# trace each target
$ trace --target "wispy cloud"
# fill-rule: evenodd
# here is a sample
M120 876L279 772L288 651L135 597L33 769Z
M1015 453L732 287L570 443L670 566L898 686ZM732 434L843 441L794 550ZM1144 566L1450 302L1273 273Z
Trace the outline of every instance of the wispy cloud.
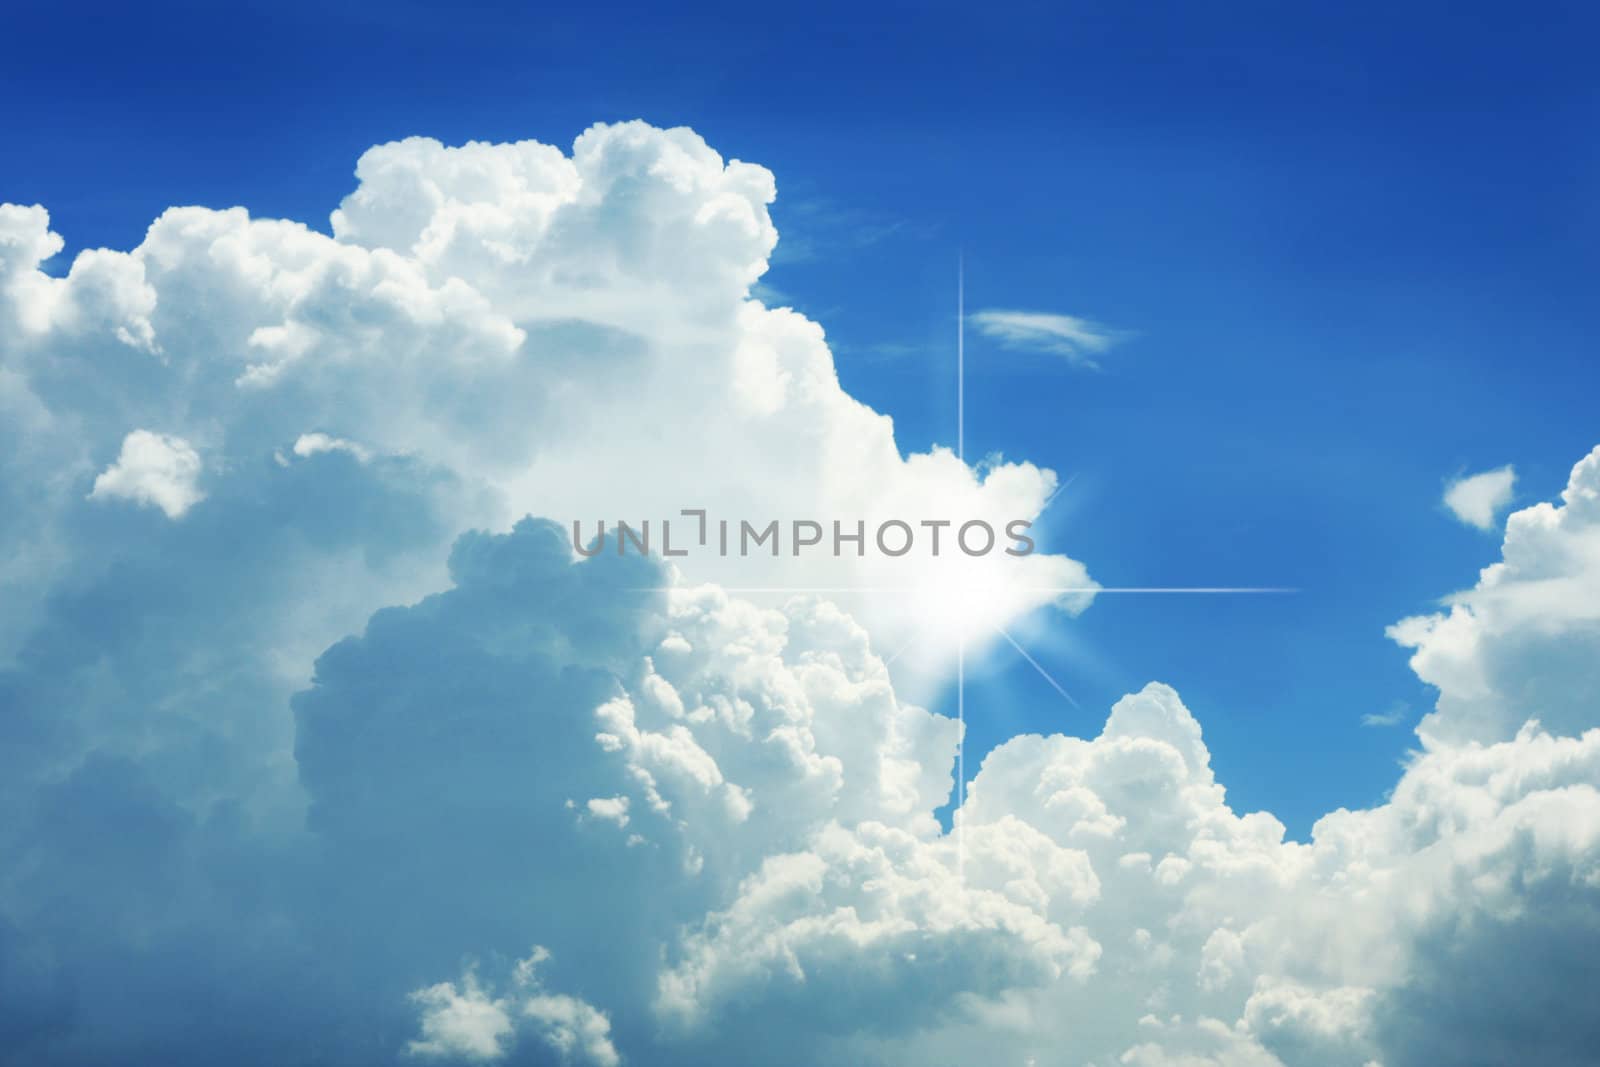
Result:
M985 309L968 315L968 321L984 335L993 338L1008 348L1049 352L1065 357L1070 364L1090 369L1098 369L1099 365L1095 358L1126 337L1126 332L1111 329L1087 319L1063 314L1023 310Z
M936 232L937 226L845 207L825 197L813 197L794 200L774 208L774 217L782 234L782 239L772 253L773 264L790 264L822 260L831 256L868 248L895 238L927 239Z
M1388 727L1398 725L1407 719L1411 712L1410 706L1402 701L1396 701L1385 711L1381 713L1368 713L1363 715L1361 721L1363 726L1372 727Z

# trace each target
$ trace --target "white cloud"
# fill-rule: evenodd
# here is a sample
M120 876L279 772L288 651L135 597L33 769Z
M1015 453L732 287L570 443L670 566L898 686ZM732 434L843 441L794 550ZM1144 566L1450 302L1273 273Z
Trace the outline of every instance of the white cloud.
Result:
M119 499L158 507L171 519L178 519L205 496L196 486L201 470L200 457L194 448L180 437L135 429L124 438L117 461L95 478L90 499Z
M1542 502L1511 514L1506 521L1501 560L1483 569L1476 585L1449 598L1447 611L1404 619L1389 628L1390 638L1414 651L1410 664L1421 679L1440 689L1437 707L1417 728L1424 742L1494 741L1512 737L1527 719L1536 718L1566 734L1596 723L1595 708L1600 705L1600 658L1593 652L1600 637L1600 451L1598 447L1573 468L1560 505Z
M1088 368L1098 368L1096 358L1122 339L1122 334L1089 320L1069 315L1035 311L987 309L969 314L968 319L983 334L1010 348L1048 352L1062 356L1072 364Z
M370 452L358 444L322 433L308 433L298 437L292 447L293 455L302 458L309 458L319 454L331 452L343 452L364 463L371 458Z
M1364 713L1361 719L1361 725L1368 727L1388 727L1398 725L1406 720L1411 713L1410 706L1403 701L1394 701L1384 712Z
M521 1010L541 1039L561 1056L564 1062L592 1065L596 1067L615 1067L622 1060L609 1038L610 1024L606 1016L584 1001L571 996L542 994L528 998L521 1006Z
M625 828L628 822L629 797L623 796L601 798L590 798L585 805L590 815L600 820L613 822L620 828Z
M514 1029L505 1001L490 997L479 984L475 974L470 972L463 977L459 989L454 983L444 982L415 991L410 997L419 1006L421 1037L408 1043L407 1050L412 1055L428 1057L458 1057L473 1060L495 1060L505 1055L505 1042Z
M711 585L894 583L927 579L935 561L819 568L785 558L682 565L693 585L662 596L655 566L609 555L575 564L562 526L510 522L527 510L583 519L656 517L690 505L741 514L1035 514L1055 480L1027 463L974 471L943 450L903 457L886 420L841 391L820 326L746 298L773 247L771 174L719 156L691 132L629 124L589 130L569 153L534 143L449 148L418 138L370 150L328 236L295 223L185 207L162 214L135 251L83 253L63 279L36 269L61 247L38 207L0 210L0 342L6 346L0 524L28 559L3 577L27 622L0 652L0 847L27 875L0 883L0 998L17 1055L48 1062L102 1062L131 1047L177 1062L388 1062L394 1053L488 1061L544 1050L577 1063L1029 1062L1260 1065L1582 1062L1595 1038L1581 973L1600 946L1594 918L1600 886L1600 450L1576 467L1563 501L1514 513L1500 561L1444 612L1396 624L1419 675L1441 691L1417 753L1382 806L1325 815L1308 842L1287 841L1276 817L1231 809L1198 723L1174 690L1155 683L1118 701L1096 737L1016 736L985 759L951 833L934 816L950 797L958 724L911 702L881 656L932 621L931 670L952 644L948 609L926 601L751 600ZM202 441L209 498L193 519L128 539L115 510L87 517L83 487L121 445L93 490L184 513L197 502ZM1110 336L1066 317L1036 316L1011 331L1088 360ZM1086 583L1081 563L1039 556L1031 583ZM548 944L508 969L457 967ZM981 621L1006 620L1031 601L1002 597ZM202 1027L185 1007L205 997L220 1023ZM287 441L305 462L271 462Z
M1498 515L1510 504L1513 497L1515 478L1514 467L1507 466L1456 479L1449 484L1443 498L1446 507L1462 522L1482 530L1490 530L1495 527Z
M449 475L455 499L437 551L464 528L504 528L529 511L571 521L664 520L696 506L728 519L809 518L828 523L983 519L996 528L1036 517L1056 487L1055 474L1027 462L968 467L945 448L904 456L888 419L843 392L820 327L800 314L749 298L778 237L767 212L776 184L764 167L723 159L691 131L626 123L587 130L568 153L533 142L448 147L420 137L370 148L357 164L358 186L333 214L333 238L291 221L253 218L242 209L171 208L133 251L84 253L65 280L37 271L37 260L59 246L42 209L15 209L6 219L16 235L5 262L12 290L32 294L0 309L0 333L18 337L18 366L34 381L95 380L114 370L116 386L46 396L47 410L89 426L159 425L206 446L212 493L243 487L288 440L300 456L323 450L402 457ZM948 548L936 559L926 536L903 558L779 554L678 560L683 579L746 587L962 587L985 590L982 598L853 596L842 601L885 641L910 647L895 667L902 684L928 694L962 640L972 649L995 642L994 627L1048 603L1076 613L1088 605L1093 582L1083 565L1060 554L971 559ZM25 486L74 461L84 444L63 427L17 483ZM151 349L130 360L130 339Z
M610 1022L604 1014L579 998L546 992L536 970L550 957L546 950L537 946L529 956L516 962L506 994L497 997L480 982L476 969L468 968L459 983L445 982L414 991L409 998L419 1006L422 1037L408 1043L406 1051L415 1056L475 1061L497 1061L509 1055L522 1031L531 1033L558 1054L562 1062L590 1067L616 1067L622 1061L610 1040Z
M896 1065L989 1054L1024 1061L1322 1065L1427 1063L1442 1034L1383 1006L1407 998L1448 1001L1461 1044L1493 1044L1510 990L1476 990L1451 978L1486 964L1440 955L1440 933L1460 920L1501 926L1480 951L1491 961L1546 924L1570 931L1575 955L1595 946L1582 917L1600 894L1600 782L1600 730L1565 738L1531 729L1491 747L1431 746L1406 771L1386 805L1324 817L1309 844L1287 841L1272 815L1231 811L1197 723L1173 690L1155 684L1119 702L1097 738L1023 736L986 758L952 834L931 823L930 812L948 794L954 739L947 722L897 704L863 632L823 604L796 602L779 615L707 590L673 597L655 645L595 713L594 765L568 754L561 761L599 791L628 797L644 847L693 888L691 904L654 928L672 930L664 958L642 951L637 963L652 992L613 1013L646 1013L665 1027L655 1040L737 1062L765 1048L772 1063L874 1058ZM1581 1015L1580 991L1555 984L1538 994L1555 1019ZM1579 1054L1577 1038L1543 1051L1549 1063ZM336 688L317 699L330 715L346 704ZM450 613L430 613L429 627L460 631ZM640 851L610 837L616 856ZM353 685L368 675L348 660Z

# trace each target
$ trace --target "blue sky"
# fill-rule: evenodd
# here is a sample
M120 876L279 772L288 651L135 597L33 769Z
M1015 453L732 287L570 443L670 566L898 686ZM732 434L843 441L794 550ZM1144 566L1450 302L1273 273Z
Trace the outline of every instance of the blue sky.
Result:
M1600 233L1598 14L1579 4L606 6L327 3L13 6L0 39L0 955L0 1067L134 1062L549 1067L925 1067L952 1064L1286 1067L1588 1065L1600 1040L1584 975L1600 952L1600 386L1591 321ZM572 556L563 519L662 517L701 503L725 518L1036 514L1050 487L1027 460L1070 481L1038 521L1040 553L1026 559L693 558L681 589L658 559ZM873 588L843 604L744 595L743 581L925 584L982 577L967 617ZM1100 596L1086 612L1011 617L1032 586L1080 579L1111 586L1291 586L1287 594ZM1002 641L966 669L966 804L952 815L955 647L1005 624L1069 698ZM1004 336L1005 311L1091 323L1096 365ZM957 440L958 263L965 292L965 456L986 479L943 451Z
M1272 807L1301 835L1320 811L1378 800L1429 698L1382 627L1472 580L1494 554L1492 539L1452 523L1438 499L1451 475L1514 462L1523 500L1548 498L1594 437L1591 296L1597 253L1593 16L1578 5L1352 7L1290 11L1275 5L1231 5L1226 19L1188 5L796 10L756 21L735 5L672 19L649 7L590 15L505 4L473 6L445 24L418 5L286 4L241 10L202 5L31 6L10 16L4 197L46 203L69 246L130 247L166 204L248 205L254 213L320 221L350 186L352 160L367 145L398 136L566 141L596 119L692 125L727 154L761 162L778 174L780 248L765 284L826 327L846 389L895 418L904 448L952 440L955 261L965 252L969 304L1083 315L1130 334L1094 373L971 338L968 449L1034 460L1076 480L1050 518L1051 545L1082 559L1106 583L1296 585L1300 595L1221 602L1105 598L1036 653L1087 708L1086 731L1114 697L1154 678L1177 684L1204 720L1216 762L1241 808ZM1023 729L1076 730L1074 714L1013 656L973 688L975 750ZM1362 728L1361 716L1408 705L1401 728Z

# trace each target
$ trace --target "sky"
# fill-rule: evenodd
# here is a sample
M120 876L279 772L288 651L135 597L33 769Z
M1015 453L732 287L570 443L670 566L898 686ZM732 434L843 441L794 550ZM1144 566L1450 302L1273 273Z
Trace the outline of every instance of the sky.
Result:
M411 726L369 767L361 727L318 717L387 700L498 701L528 688L600 720L629 771L587 801L576 784L589 739L561 734L573 826L639 833L687 775L722 815L762 803L762 760L697 734L694 760L653 764L689 734L637 726L594 678L617 676L644 721L662 689L731 694L759 673L765 699L815 707L816 762L845 761L831 820L875 818L932 851L953 840L950 796L911 768L943 755L958 698L948 670L884 669L934 714L873 708L862 737L828 723L830 702L878 678L845 623L816 608L785 623L805 662L748 662L777 625L723 604L675 606L687 667L621 573L557 578L543 527L512 525L525 510L560 520L626 499L650 516L698 483L733 507L778 499L815 504L935 488L987 513L1039 508L1040 573L1120 586L1281 586L1264 595L1099 595L1088 609L1007 615L1024 651L993 640L964 669L965 768L977 819L1051 825L1028 792L1029 752L1112 799L1119 746L1147 729L1180 754L1174 787L1210 826L1213 784L1226 785L1227 818L1270 811L1296 843L1329 811L1358 811L1308 850L1426 821L1435 781L1475 781L1460 744L1512 745L1532 715L1591 760L1590 582L1584 458L1600 440L1590 291L1600 255L1594 12L1581 5L935 5L554 9L518 4L336 3L18 6L0 49L0 203L44 205L64 250L32 258L43 222L6 217L16 314L0 379L12 446L0 533L12 540L3 681L24 785L1 790L28 845L93 826L94 804L130 794L130 827L228 885L269 872L311 944L342 921L305 904L321 891L296 825L374 855L397 818L438 830L403 792L440 738ZM602 923L596 911L546 960L511 920L457 918L398 964L422 1028L411 1055L496 1059L523 1025L559 1055L609 1063L681 1026L672 1055L707 1063L806 1001L739 1009L762 941L752 913L810 868L861 872L840 840L754 815L747 832L678 829L683 862L723 881L651 909L618 895L639 945L688 929L661 975L631 956L601 982L570 963ZM59 940L82 916L36 895L79 867L43 852L0 882L0 942L20 946L0 988L37 998L0 1036L77 1033L48 1049L65 1064L164 1039L92 1007L138 953L77 973L77 955L158 923L131 901L106 928ZM1234 1026L1219 1064L1295 1063L1297 976L1336 1017L1393 979L1354 968L1320 974L1261 947L1305 915L1235 933L1237 906L1189 944L1203 986L1171 1040L1211 1013ZM946 953L1020 989L1092 969L1111 937L1053 912L1047 938L1016 902L994 922L1026 950L967 945L936 910L899 916L932 942L886 951ZM179 960L203 932L249 943L274 921L198 881L177 892L153 877L129 893L210 902L176 925ZM1039 863L1038 891L1057 902L1183 851L1169 843ZM1326 1062L1425 1062L1448 1047L1379 1012ZM358 985L384 968L380 918L438 905L457 890L412 871L416 883L350 936ZM522 165L539 181L590 183L599 205L547 239L545 208L503 194ZM726 395L706 352L772 350L781 400L743 379ZM1427 926L1411 969L1440 983L1400 990L1448 1018L1451 957ZM411 136L455 146L537 140L566 155L533 158L370 148ZM177 204L301 222L328 243L196 214L145 232ZM448 202L491 204L436 248L405 229ZM213 361L250 351L274 400L251 409ZM1022 1008L1024 994L899 975L926 995ZM965 468L911 458L955 443L963 387L965 460L1010 473L969 489ZM553 387L505 361L529 339L569 353ZM895 608L859 612L879 658L912 631ZM606 476L660 439L636 498L606 493ZM819 1047L918 1060L938 1035ZM386 690L426 648L467 669ZM505 860L507 886L591 847L561 838L554 859ZM565 177L585 129L633 120L630 126ZM501 833L524 833L483 788L461 802ZM499 777L495 745L493 717L457 739ZM274 840L245 847L217 813L232 804ZM803 316L724 321L746 294ZM660 157L693 175L693 195L628 161ZM1015 322L1073 323L1078 344L1015 334ZM208 725L168 744L139 709ZM667 878L641 848L606 858L637 878ZM72 266L81 250L141 245L138 281L126 256ZM1247 973L1260 977L1254 1009L1219 1006ZM807 966L833 977L854 965L830 943ZM882 746L882 782L838 754ZM505 886L464 901L489 917L516 897ZM526 618L502 598L502 574L538 600ZM1285 891L1293 905L1336 899L1332 881ZM145 601L171 604L172 630L145 631ZM531 635L539 653L507 666L506 635ZM577 908L586 890L573 876L547 906ZM86 709L70 729L39 712L47 703ZM983 1024L967 1019L947 1039L983 1047ZM1285 843L1270 862L1303 878L1301 854ZM1241 821L1227 840L1244 856L1260 831ZM1405 922L1389 914L1363 930L1378 944ZM304 965L287 949L261 987ZM301 1018L342 1011L332 987ZM98 1024L62 1031L71 1001ZM653 990L650 1026L623 1014ZM893 440L847 400L892 418ZM453 190L428 201L415 174Z
M69 247L129 247L167 204L247 205L254 214L323 222L365 146L396 137L566 142L593 121L637 118L700 130L727 156L760 162L777 173L779 246L764 287L824 325L846 390L893 417L905 448L954 443L955 265L964 256L969 305L1078 315L1127 334L1093 372L971 338L968 391L969 452L1028 458L1075 481L1047 528L1106 585L1292 585L1296 596L1227 604L1106 599L1039 656L1080 702L1098 709L1144 680L1173 680L1202 709L1240 804L1278 809L1300 835L1323 810L1379 800L1407 746L1407 731L1362 729L1362 716L1427 705L1382 628L1470 581L1492 555L1492 539L1454 526L1437 499L1451 477L1514 463L1527 500L1549 496L1594 436L1587 299L1596 260L1594 81L1585 46L1594 18L1579 5L1542 5L1514 16L1490 6L1418 5L1286 11L1275 5L1237 5L1222 19L1188 6L820 9L749 18L733 7L672 14L650 6L593 14L514 4L470 6L441 20L424 5L319 4L260 7L21 8L7 49L6 198L46 204ZM1066 705L988 729L982 706L1043 685L1016 656L974 690L973 749L986 749L1018 729L1093 730ZM1251 671L1230 668L1249 649Z

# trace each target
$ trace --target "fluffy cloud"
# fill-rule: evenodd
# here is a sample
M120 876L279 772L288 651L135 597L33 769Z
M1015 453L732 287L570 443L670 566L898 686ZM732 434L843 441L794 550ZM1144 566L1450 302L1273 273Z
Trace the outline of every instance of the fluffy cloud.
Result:
M1197 723L1172 690L1155 685L1118 703L1097 738L1016 737L987 759L951 832L930 817L949 791L955 724L898 702L865 631L824 602L800 600L777 612L714 592L638 593L644 561L607 555L575 563L559 527L529 521L506 535L465 537L451 556L452 588L409 607L387 609L319 659L315 683L297 698L297 769L310 801L305 837L275 856L259 839L183 816L126 771L91 764L49 803L53 820L28 833L22 853L36 872L12 906L120 862L120 907L94 931L95 963L66 956L77 980L113 981L108 956L152 980L179 947L138 931L210 923L233 944L258 925L318 951L277 964L273 1011L303 1027L318 1016L301 970L339 959L338 1014L404 1033L418 1056L501 1059L543 1048L605 1064L608 1053L660 1063L857 1061L895 1064L991 1051L1040 1062L1287 1064L1493 1062L1526 1035L1500 1027L1537 973L1466 983L1461 978L1532 944L1559 972L1598 948L1591 918L1600 884L1600 730L1563 738L1532 728L1493 746L1439 746L1419 756L1383 807L1326 816L1309 844L1288 843L1272 816L1230 811ZM112 810L142 811L135 841L162 840L161 863L148 842L71 869L49 843L75 838ZM536 982L454 975L460 960L530 943L551 945ZM182 1052L200 1039L159 1010L111 1024L99 1047L137 1038ZM266 900L236 896L243 844L273 868ZM1587 1037L1572 1027L1541 1035L1541 1062L1581 1062ZM1581 1017L1582 983L1541 985L1539 1011ZM176 973L154 988L169 1005L200 994ZM217 893L243 916L213 915ZM348 1060L383 1056L351 1045Z
M951 560L677 560L680 571L611 550L575 558L566 525L521 517L645 518L700 505L730 514L1026 517L1043 505L1054 477L1026 463L972 470L945 451L902 457L886 420L840 391L819 326L748 299L773 245L770 174L718 156L693 133L629 124L587 131L569 154L535 143L447 148L419 138L370 150L328 236L295 223L193 208L168 210L133 252L82 252L61 277L38 268L61 248L41 208L0 208L0 527L9 541L0 665L0 1062L84 1064L153 1057L167 1064L427 1061L662 1065L970 1062L1279 1065L1583 1062L1597 1042L1580 974L1600 949L1599 451L1578 465L1561 502L1510 516L1502 559L1445 610L1393 628L1440 699L1387 803L1324 816L1308 842L1288 841L1274 816L1232 810L1198 723L1174 690L1154 683L1116 703L1096 737L1016 736L987 757L948 830L934 814L950 800L959 726L917 705L882 653L921 633L929 662L908 687L935 682L954 621L926 602L737 595L726 584L918 584ZM1091 586L1080 563L1042 554L1014 573L1031 585ZM986 628L1042 601L1015 595L982 606ZM957 556L956 581L994 576Z
M1511 503L1515 482L1514 468L1508 466L1456 479L1449 484L1443 498L1446 507L1462 522L1486 531L1494 529L1498 515Z
M1446 611L1405 619L1389 628L1391 638L1414 651L1411 662L1418 676L1440 690L1437 708L1418 727L1425 742L1495 741L1514 736L1525 721L1532 718L1571 734L1595 724L1600 697L1600 658L1593 653L1600 638L1600 448L1575 465L1560 504L1540 502L1507 517L1501 561L1484 568L1475 587L1450 597Z
M591 128L566 153L534 142L449 148L419 137L370 149L357 164L358 187L333 214L331 237L295 222L253 218L242 209L171 208L132 252L81 252L64 279L45 275L38 263L62 248L42 208L7 209L1 329L17 379L4 391L42 424L28 437L31 456L7 473L38 498L25 539L44 554L63 541L52 525L61 486L134 427L159 426L206 456L209 492L258 480L260 457L344 449L354 456L404 457L475 493L449 502L450 536L478 526L504 528L529 511L569 521L660 521L705 507L713 518L860 523L985 520L994 528L1036 517L1056 487L1055 474L1024 462L970 468L945 449L903 457L888 420L842 391L820 326L787 309L766 307L748 295L777 239L767 209L776 189L765 168L722 158L692 132L628 124ZM926 536L903 558L779 554L723 559L702 552L678 563L684 579L753 587L927 586L934 578L986 591L960 607L939 597L847 597L841 603L886 641L914 646L897 666L903 683L930 692L958 640L981 645L1011 618L1047 603L1081 611L1094 587L1084 566L1060 554L970 559L948 547L937 559Z
M475 971L469 969L458 984L446 981L414 992L411 996L421 1012L421 1037L408 1043L406 1052L419 1057L490 1062L504 1058L514 1046L519 1030L529 1030L567 1062L603 1067L615 1067L621 1060L609 1037L610 1023L604 1014L578 998L543 991L536 968L550 957L544 948L536 946L531 955L516 962L508 994L494 997L482 986Z
M184 439L135 429L124 440L117 460L96 478L89 496L93 499L124 499L143 505L155 505L171 519L180 518L205 495L196 487L202 466L198 453Z
M410 998L419 1005L421 1037L408 1043L407 1052L426 1057L448 1057L471 1060L494 1060L504 1056L506 1039L513 1033L512 1010L505 1000L493 999L481 989L475 974L469 972L462 978L459 990L455 983L446 982L415 991Z

